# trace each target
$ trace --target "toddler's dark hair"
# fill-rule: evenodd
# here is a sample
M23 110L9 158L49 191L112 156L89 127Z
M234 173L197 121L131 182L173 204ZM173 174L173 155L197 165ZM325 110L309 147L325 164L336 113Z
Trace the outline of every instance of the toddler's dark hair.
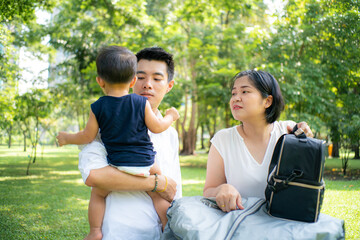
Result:
M96 59L97 72L98 76L106 82L111 84L120 83L127 83L131 81L134 77L136 73L137 65L137 60L135 55L131 51L124 47L114 45L112 46L108 46L101 48Z

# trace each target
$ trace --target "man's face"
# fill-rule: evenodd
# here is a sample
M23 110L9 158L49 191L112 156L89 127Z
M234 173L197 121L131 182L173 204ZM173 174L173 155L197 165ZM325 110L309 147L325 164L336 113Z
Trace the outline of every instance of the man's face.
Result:
M147 97L150 103L152 108L154 111L157 109L166 93L172 89L175 80L168 82L167 66L165 62L162 61L152 60L151 61L143 59L138 62L137 69L137 80L133 88L134 93L143 96Z

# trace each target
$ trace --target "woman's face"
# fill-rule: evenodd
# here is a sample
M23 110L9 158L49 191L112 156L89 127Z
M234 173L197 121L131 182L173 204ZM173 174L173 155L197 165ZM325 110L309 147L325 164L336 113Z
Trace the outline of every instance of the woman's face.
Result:
M235 119L243 122L250 121L265 120L265 110L271 105L272 99L272 95L264 99L258 89L256 89L252 82L246 75L235 80L232 90L232 96L230 100L230 106L232 114Z

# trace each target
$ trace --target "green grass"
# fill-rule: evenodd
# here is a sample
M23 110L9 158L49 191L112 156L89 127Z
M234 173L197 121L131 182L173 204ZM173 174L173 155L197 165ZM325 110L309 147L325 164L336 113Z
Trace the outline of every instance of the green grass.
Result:
M29 176L26 175L26 171L28 160L27 154L22 152L22 148L14 148L8 149L1 146L0 151L0 220L1 224L0 233L0 239L82 239L86 234L88 230L87 217L87 207L90 194L90 189L83 184L80 174L77 168L78 157L76 148L62 148L60 153L59 149L54 148L46 149L42 159L41 155L31 167Z
M0 239L12 240L21 239L81 239L88 233L87 212L87 207L91 189L84 185L77 167L78 161L78 151L76 147L67 147L61 148L45 147L42 155L40 149L36 163L31 165L30 176L25 175L28 161L27 153L22 152L22 147L14 147L10 149L0 145ZM326 178L326 190L322 209L323 213L345 220L346 230L346 239L360 239L360 180L343 181L334 181ZM196 156L180 156L182 169L183 191L184 196L202 195L206 171L206 154L200 154ZM327 159L326 164L326 169L341 169L341 159ZM360 168L360 161L350 160L350 168Z

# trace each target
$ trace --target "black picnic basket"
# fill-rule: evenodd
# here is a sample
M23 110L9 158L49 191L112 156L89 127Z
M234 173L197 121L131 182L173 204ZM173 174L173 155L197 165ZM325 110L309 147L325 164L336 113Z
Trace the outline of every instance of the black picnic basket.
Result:
M307 138L302 130L295 127L292 134L285 134L281 136L276 145L273 154L268 174L268 183L265 192L267 203L267 211L271 216L293 220L307 222L315 222L317 221L323 199L325 184L323 180L323 173L325 158L325 144L320 140L312 138Z

